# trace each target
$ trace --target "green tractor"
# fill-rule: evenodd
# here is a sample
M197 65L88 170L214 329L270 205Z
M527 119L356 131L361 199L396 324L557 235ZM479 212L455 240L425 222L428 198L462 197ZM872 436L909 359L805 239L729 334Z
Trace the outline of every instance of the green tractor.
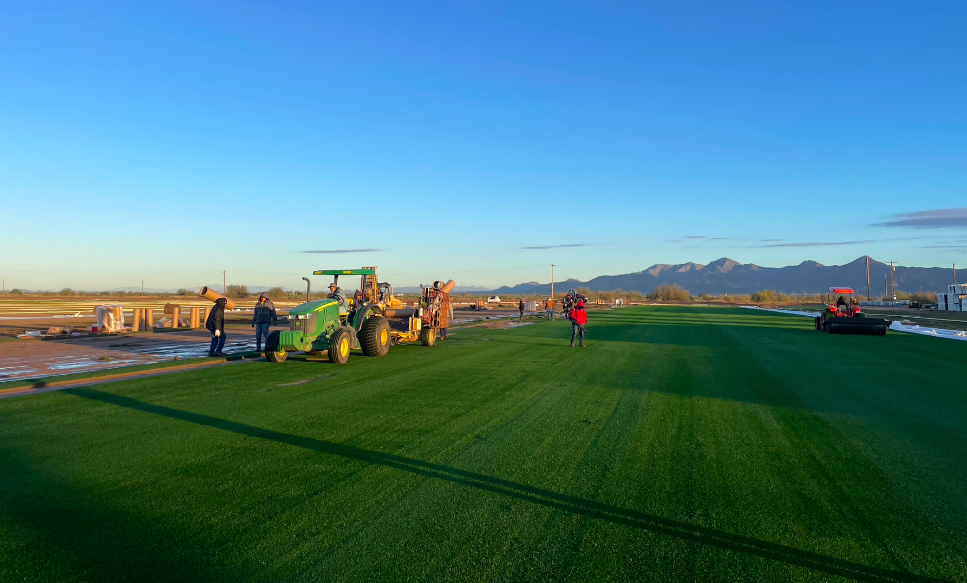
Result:
M361 347L364 355L381 357L386 355L392 342L390 325L385 313L386 305L382 302L375 267L350 270L321 270L313 272L314 275L333 275L336 282L340 275L361 275L360 292L348 312L341 308L337 300L331 298L308 301L292 309L289 313L289 330L272 332L267 339L265 356L270 362L279 363L285 361L289 352L304 352L314 356L326 351L330 362L340 364L347 363L351 348Z

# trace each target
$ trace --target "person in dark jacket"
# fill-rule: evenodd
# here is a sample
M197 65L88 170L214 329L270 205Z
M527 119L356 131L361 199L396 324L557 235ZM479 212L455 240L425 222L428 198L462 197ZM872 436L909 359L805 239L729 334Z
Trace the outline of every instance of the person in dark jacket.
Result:
M568 319L572 321L572 337L570 345L574 348L574 341L577 336L580 340L580 347L584 347L585 330L585 326L587 322L587 315L583 300L579 299L575 307L568 315Z
M257 352L261 352L263 336L267 340L270 330L270 326L277 323L277 314L273 303L268 297L266 292L262 292L256 304L253 315L252 326L256 328L256 336Z
M521 298L519 301L518 310L519 308L520 318L522 321L524 313L525 305L523 299Z
M215 306L212 308L206 321L206 327L212 334L212 338L208 356L212 357L217 356L225 356L222 350L224 346L226 338L224 327L224 318L225 308L227 301L225 298L218 298L215 303Z

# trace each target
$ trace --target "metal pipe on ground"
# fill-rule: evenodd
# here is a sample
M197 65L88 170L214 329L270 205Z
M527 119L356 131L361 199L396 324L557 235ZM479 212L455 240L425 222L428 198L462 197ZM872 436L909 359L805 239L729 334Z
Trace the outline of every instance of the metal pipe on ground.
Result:
M195 329L200 327L199 322L200 322L199 311L199 307L191 307L189 310L189 328Z
M205 286L200 290L199 295L206 298L214 303L217 299L222 298L226 298L226 309L231 310L235 309L235 303L232 299L225 296L216 292Z

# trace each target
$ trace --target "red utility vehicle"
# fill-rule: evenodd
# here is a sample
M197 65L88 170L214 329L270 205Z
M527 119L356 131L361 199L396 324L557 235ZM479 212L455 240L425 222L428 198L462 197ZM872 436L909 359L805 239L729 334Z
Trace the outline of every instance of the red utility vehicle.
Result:
M853 297L855 293L853 289L844 287L829 287L830 291L836 299L826 304L822 314L815 318L815 328L832 334L885 335L890 324L887 320L875 318L867 318L865 313L862 313L857 301Z

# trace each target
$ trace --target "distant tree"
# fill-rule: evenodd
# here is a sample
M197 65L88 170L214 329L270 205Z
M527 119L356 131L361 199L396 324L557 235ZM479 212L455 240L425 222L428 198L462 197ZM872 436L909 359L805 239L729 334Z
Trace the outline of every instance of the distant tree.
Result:
M20 289L14 288L8 292L9 295L18 296L23 296L24 292Z
M63 296L75 296L76 292L70 288L64 288L56 295Z
M647 296L654 301L689 301L690 297L688 291L684 289L678 284L671 285L667 284L662 284L655 287L653 291Z
M751 301L758 303L776 303L777 299L777 293L773 290L762 290L751 294Z
M236 284L227 285L226 296L230 298L246 298L249 296L248 285Z
M180 296L185 296L194 295L192 291L184 288L181 288L177 290L176 294Z
M280 287L272 287L266 292L269 298L273 299L285 299L290 295Z

